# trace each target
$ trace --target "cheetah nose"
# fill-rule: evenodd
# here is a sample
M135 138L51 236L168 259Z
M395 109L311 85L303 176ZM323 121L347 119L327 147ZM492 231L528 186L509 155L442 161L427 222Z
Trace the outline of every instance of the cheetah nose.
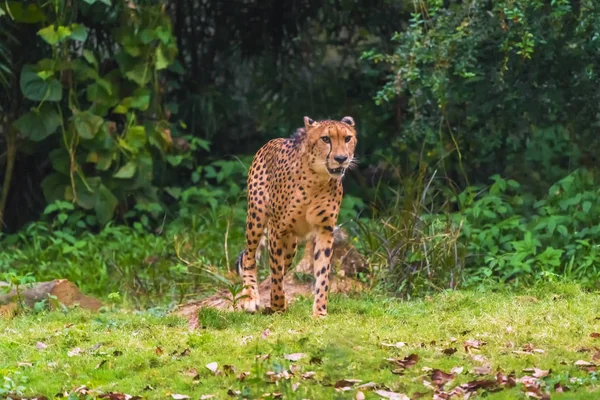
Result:
M341 156L337 155L339 156L334 156L334 160L341 164L347 160L349 158L346 156Z

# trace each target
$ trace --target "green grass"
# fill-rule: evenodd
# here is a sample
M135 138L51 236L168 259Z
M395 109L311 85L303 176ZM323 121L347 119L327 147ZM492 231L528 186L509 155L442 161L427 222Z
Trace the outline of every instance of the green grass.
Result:
M199 314L199 329L190 332L186 321L173 317L123 311L92 314L76 310L29 315L0 321L0 374L10 379L0 384L19 386L24 395L44 394L50 398L84 385L97 393L116 392L158 399L172 398L172 394L183 394L195 399L211 394L220 399L233 398L238 390L247 398L258 398L266 393L282 393L286 399L354 399L357 390L335 391L335 383L343 379L360 379L363 383L374 382L391 390L411 396L425 392L424 398L432 398L432 391L422 384L424 380L431 381L431 367L448 372L454 367L464 367L463 372L445 386L445 390L478 379L493 379L499 368L507 375L514 371L517 379L533 373L522 371L527 368L551 370L547 377L538 379L544 392L550 392L553 399L596 398L600 397L597 373L574 365L577 360L593 362L594 348L600 341L589 335L600 330L600 295L580 291L576 285L556 285L530 290L519 295L507 293L447 292L426 299L407 302L387 300L373 296L357 298L333 296L328 319L316 320L310 317L311 299L299 299L284 315L253 315L205 310ZM484 394L490 399L526 399L521 382L514 387ZM419 355L419 361L400 375L391 372L399 367L386 358L402 359L410 354ZM291 377L271 384L268 372L289 371L293 364ZM487 343L468 354L462 345L468 340L481 340ZM475 376L471 370L488 363L492 370L489 376ZM514 354L529 344L544 353ZM296 362L286 361L284 354L304 353L305 357ZM215 361L221 374L215 375L205 365ZM555 393L555 383L570 388L567 393ZM364 389L367 400L381 398L372 391ZM404 347L385 347L382 343L406 342ZM447 356L442 350L456 347L456 353ZM312 379L301 378L306 372L315 372ZM234 366L235 372L227 375L227 365ZM238 379L241 372L250 372L244 380ZM35 346L39 341L48 347L42 350ZM82 349L80 354L69 356L76 348ZM255 357L270 354L266 361Z

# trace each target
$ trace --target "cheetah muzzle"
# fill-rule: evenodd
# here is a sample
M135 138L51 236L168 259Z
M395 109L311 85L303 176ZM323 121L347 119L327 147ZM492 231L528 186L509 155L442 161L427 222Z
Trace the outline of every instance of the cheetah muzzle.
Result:
M354 165L354 153L357 141L354 120L350 117L345 117L340 121L328 120L316 121L304 116L304 128L299 128L291 138L273 139L259 149L252 162L249 172L247 185L248 197L248 207L246 225L246 245L237 262L244 286L243 297L241 301L242 308L250 312L257 311L260 306L258 287L256 253L265 229L269 232L268 247L271 276L271 311L285 311L287 304L283 284L285 272L289 270L296 252L298 240L308 236L313 240L314 272L315 278L313 316L327 316L329 278L333 248L333 233L338 216L343 193L342 179L346 171Z

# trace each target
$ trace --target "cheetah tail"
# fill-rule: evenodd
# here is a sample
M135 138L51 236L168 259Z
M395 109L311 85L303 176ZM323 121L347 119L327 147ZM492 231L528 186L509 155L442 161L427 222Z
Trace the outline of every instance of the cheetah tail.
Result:
M237 258L235 263L236 265L237 272L240 277L242 276L242 268L243 258L245 251L246 250L242 250Z

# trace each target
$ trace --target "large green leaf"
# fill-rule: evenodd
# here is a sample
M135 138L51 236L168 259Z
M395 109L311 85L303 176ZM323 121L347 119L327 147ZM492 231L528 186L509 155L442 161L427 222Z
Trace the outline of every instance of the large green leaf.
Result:
M136 83L140 86L144 86L151 80L152 76L152 72L149 64L145 62L140 62L136 64L132 68L125 73L125 76Z
M88 30L84 25L80 24L72 24L71 27L71 33L70 38L77 41L85 41L87 38L88 34Z
M162 46L158 46L156 50L156 61L155 59L156 65L156 69L159 70L166 69L169 65L169 61L165 55L162 49Z
M54 133L61 124L61 117L52 106L45 104L38 110L33 109L16 120L14 124L15 128L25 137L33 141L40 141Z
M60 101L62 98L62 88L59 81L54 78L52 73L48 79L43 79L40 75L47 77L46 71L37 71L34 66L28 64L23 67L20 78L20 87L24 96L29 99L35 101Z
M70 28L66 26L59 26L51 25L46 27L39 30L37 35L41 36L44 41L53 46L59 43L67 38L71 36L72 32Z
M69 186L68 181L68 177L59 173L53 173L44 178L41 184L42 189L47 203L53 202L57 200L65 200L65 192L67 187Z
M96 193L95 211L99 222L103 225L109 222L112 218L114 214L115 209L118 204L118 200L110 190L103 185L100 185Z
M31 4L27 5L23 0L17 1L11 1L3 2L2 6L6 6L15 22L19 23L23 23L34 24L45 21L47 17L39 6L35 4Z
M53 150L49 153L49 158L53 167L55 171L59 172L65 175L69 175L70 171L70 156L66 149L62 148L58 148Z
M129 179L133 177L136 171L136 163L133 161L129 161L116 172L113 176L113 177L121 179Z
M145 129L143 126L136 125L128 128L124 139L120 139L119 142L120 145L129 151L136 153L140 151L145 145L147 141L147 137Z
M81 138L89 140L94 138L98 132L104 121L101 117L95 115L88 111L75 111L73 117L73 121L76 131Z

